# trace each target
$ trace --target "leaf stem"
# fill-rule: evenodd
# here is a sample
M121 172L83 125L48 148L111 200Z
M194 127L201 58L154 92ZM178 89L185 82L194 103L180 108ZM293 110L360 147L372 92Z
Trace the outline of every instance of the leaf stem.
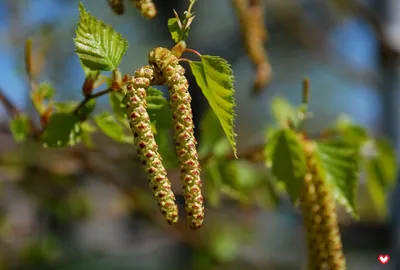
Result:
M89 95L84 98L77 106L73 111L73 114L78 114L79 110L83 108L91 99L97 98L101 96L105 95L113 91L112 88L108 88L103 90L102 90L94 94Z
M190 59L184 58L179 58L178 61L181 62L181 61L190 63L192 61Z
M203 56L197 51L192 49L187 48L186 47L185 52L189 52L194 54L198 56L199 57Z

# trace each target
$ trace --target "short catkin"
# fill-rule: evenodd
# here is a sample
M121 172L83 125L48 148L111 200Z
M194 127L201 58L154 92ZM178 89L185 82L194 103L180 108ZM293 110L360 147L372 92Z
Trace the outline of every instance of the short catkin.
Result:
M326 185L325 181L318 170L314 152L314 143L305 141L305 151L307 158L307 162L308 172L304 180L304 184L301 199L301 207L303 212L305 224L307 231L307 238L309 249L309 270L322 270L326 269L335 270L346 270L345 258L343 253L335 206L335 202Z
M201 227L204 219L204 213L203 198L201 192L202 183L200 177L200 165L198 159L198 154L196 148L197 143L194 134L194 127L192 118L191 97L188 91L189 84L184 74L185 70L178 62L178 58L167 49L158 47L151 51L149 55L149 62L162 77L163 82L167 84L169 90L174 129L174 137L181 175L181 180L183 184L183 192L185 200L185 207L189 224L192 229L197 229Z
M137 150L138 155L148 175L148 179L155 198L157 199L160 210L169 224L177 223L178 217L178 209L175 201L175 197L171 189L171 184L167 177L167 173L162 163L162 159L158 151L158 147L153 134L150 123L150 118L147 112L146 94L146 90L150 85L154 73L151 67L145 66L135 71L134 75L131 80L127 85L127 114Z
M117 15L122 15L125 11L125 7L123 1L124 0L107 0L109 5L112 9Z
M137 9L141 12L142 16L148 19L150 19L154 18L157 14L157 10L152 0L131 0L135 5Z

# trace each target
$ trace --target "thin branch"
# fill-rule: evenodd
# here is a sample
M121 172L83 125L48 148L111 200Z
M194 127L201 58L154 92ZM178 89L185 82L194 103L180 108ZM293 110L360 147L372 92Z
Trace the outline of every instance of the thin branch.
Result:
M12 118L14 118L20 114L20 112L19 110L13 103L4 93L4 92L0 87L0 101L4 107L8 115Z
M192 53L198 56L199 57L203 56L198 52L197 51L192 49L186 48L185 51L188 52Z
M105 95L113 91L111 88L107 88L107 89L102 90L94 94L89 95L84 98L78 105L75 109L74 108L73 114L77 114L81 108L82 109L91 99L97 98L101 96Z

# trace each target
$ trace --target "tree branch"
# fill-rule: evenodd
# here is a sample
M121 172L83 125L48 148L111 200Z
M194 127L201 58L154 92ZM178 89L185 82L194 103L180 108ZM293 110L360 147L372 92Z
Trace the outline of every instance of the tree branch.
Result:
M4 93L3 89L0 88L0 101L4 107L7 113L10 117L10 118L14 118L20 114L20 112L16 106L13 103Z
M82 109L91 99L97 98L101 96L105 95L113 91L111 88L107 88L107 89L102 90L94 94L87 95L78 105L75 109L74 108L73 114L77 114L81 108Z

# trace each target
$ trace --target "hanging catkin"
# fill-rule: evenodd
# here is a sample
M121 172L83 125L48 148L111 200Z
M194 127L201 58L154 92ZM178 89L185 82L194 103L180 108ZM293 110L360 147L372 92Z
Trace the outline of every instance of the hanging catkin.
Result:
M112 9L117 15L122 15L124 13L125 9L124 5L123 0L107 0L109 5Z
M193 131L194 127L192 118L191 97L188 91L188 82L184 74L185 70L178 62L178 58L167 49L158 47L149 53L149 62L162 76L163 81L168 85L170 97L170 103L173 115L174 133L174 138L176 145L176 149L179 161L179 165L181 172L181 180L183 183L183 189L187 218L192 229L200 228L203 222L204 216L203 198L201 192L200 166L198 160L198 156L196 148L196 142Z
M131 0L135 5L137 9L141 12L142 16L148 19L152 19L153 18L157 15L157 11L155 5L152 0Z
M127 113L130 125L139 157L148 175L149 182L154 195L158 202L159 207L165 218L169 224L177 223L178 217L178 209L175 201L175 197L171 189L171 184L167 178L167 173L162 163L162 159L158 151L158 146L156 142L151 128L149 116L147 112L146 94L146 90L150 85L154 73L151 67L146 66L137 70L127 86Z
M309 270L345 270L346 266L340 236L338 225L334 200L327 187L325 181L318 170L314 154L315 146L313 142L304 141L308 172L304 180L304 184L302 192L300 205L304 216L304 221L307 232L307 240L309 253L308 260Z

